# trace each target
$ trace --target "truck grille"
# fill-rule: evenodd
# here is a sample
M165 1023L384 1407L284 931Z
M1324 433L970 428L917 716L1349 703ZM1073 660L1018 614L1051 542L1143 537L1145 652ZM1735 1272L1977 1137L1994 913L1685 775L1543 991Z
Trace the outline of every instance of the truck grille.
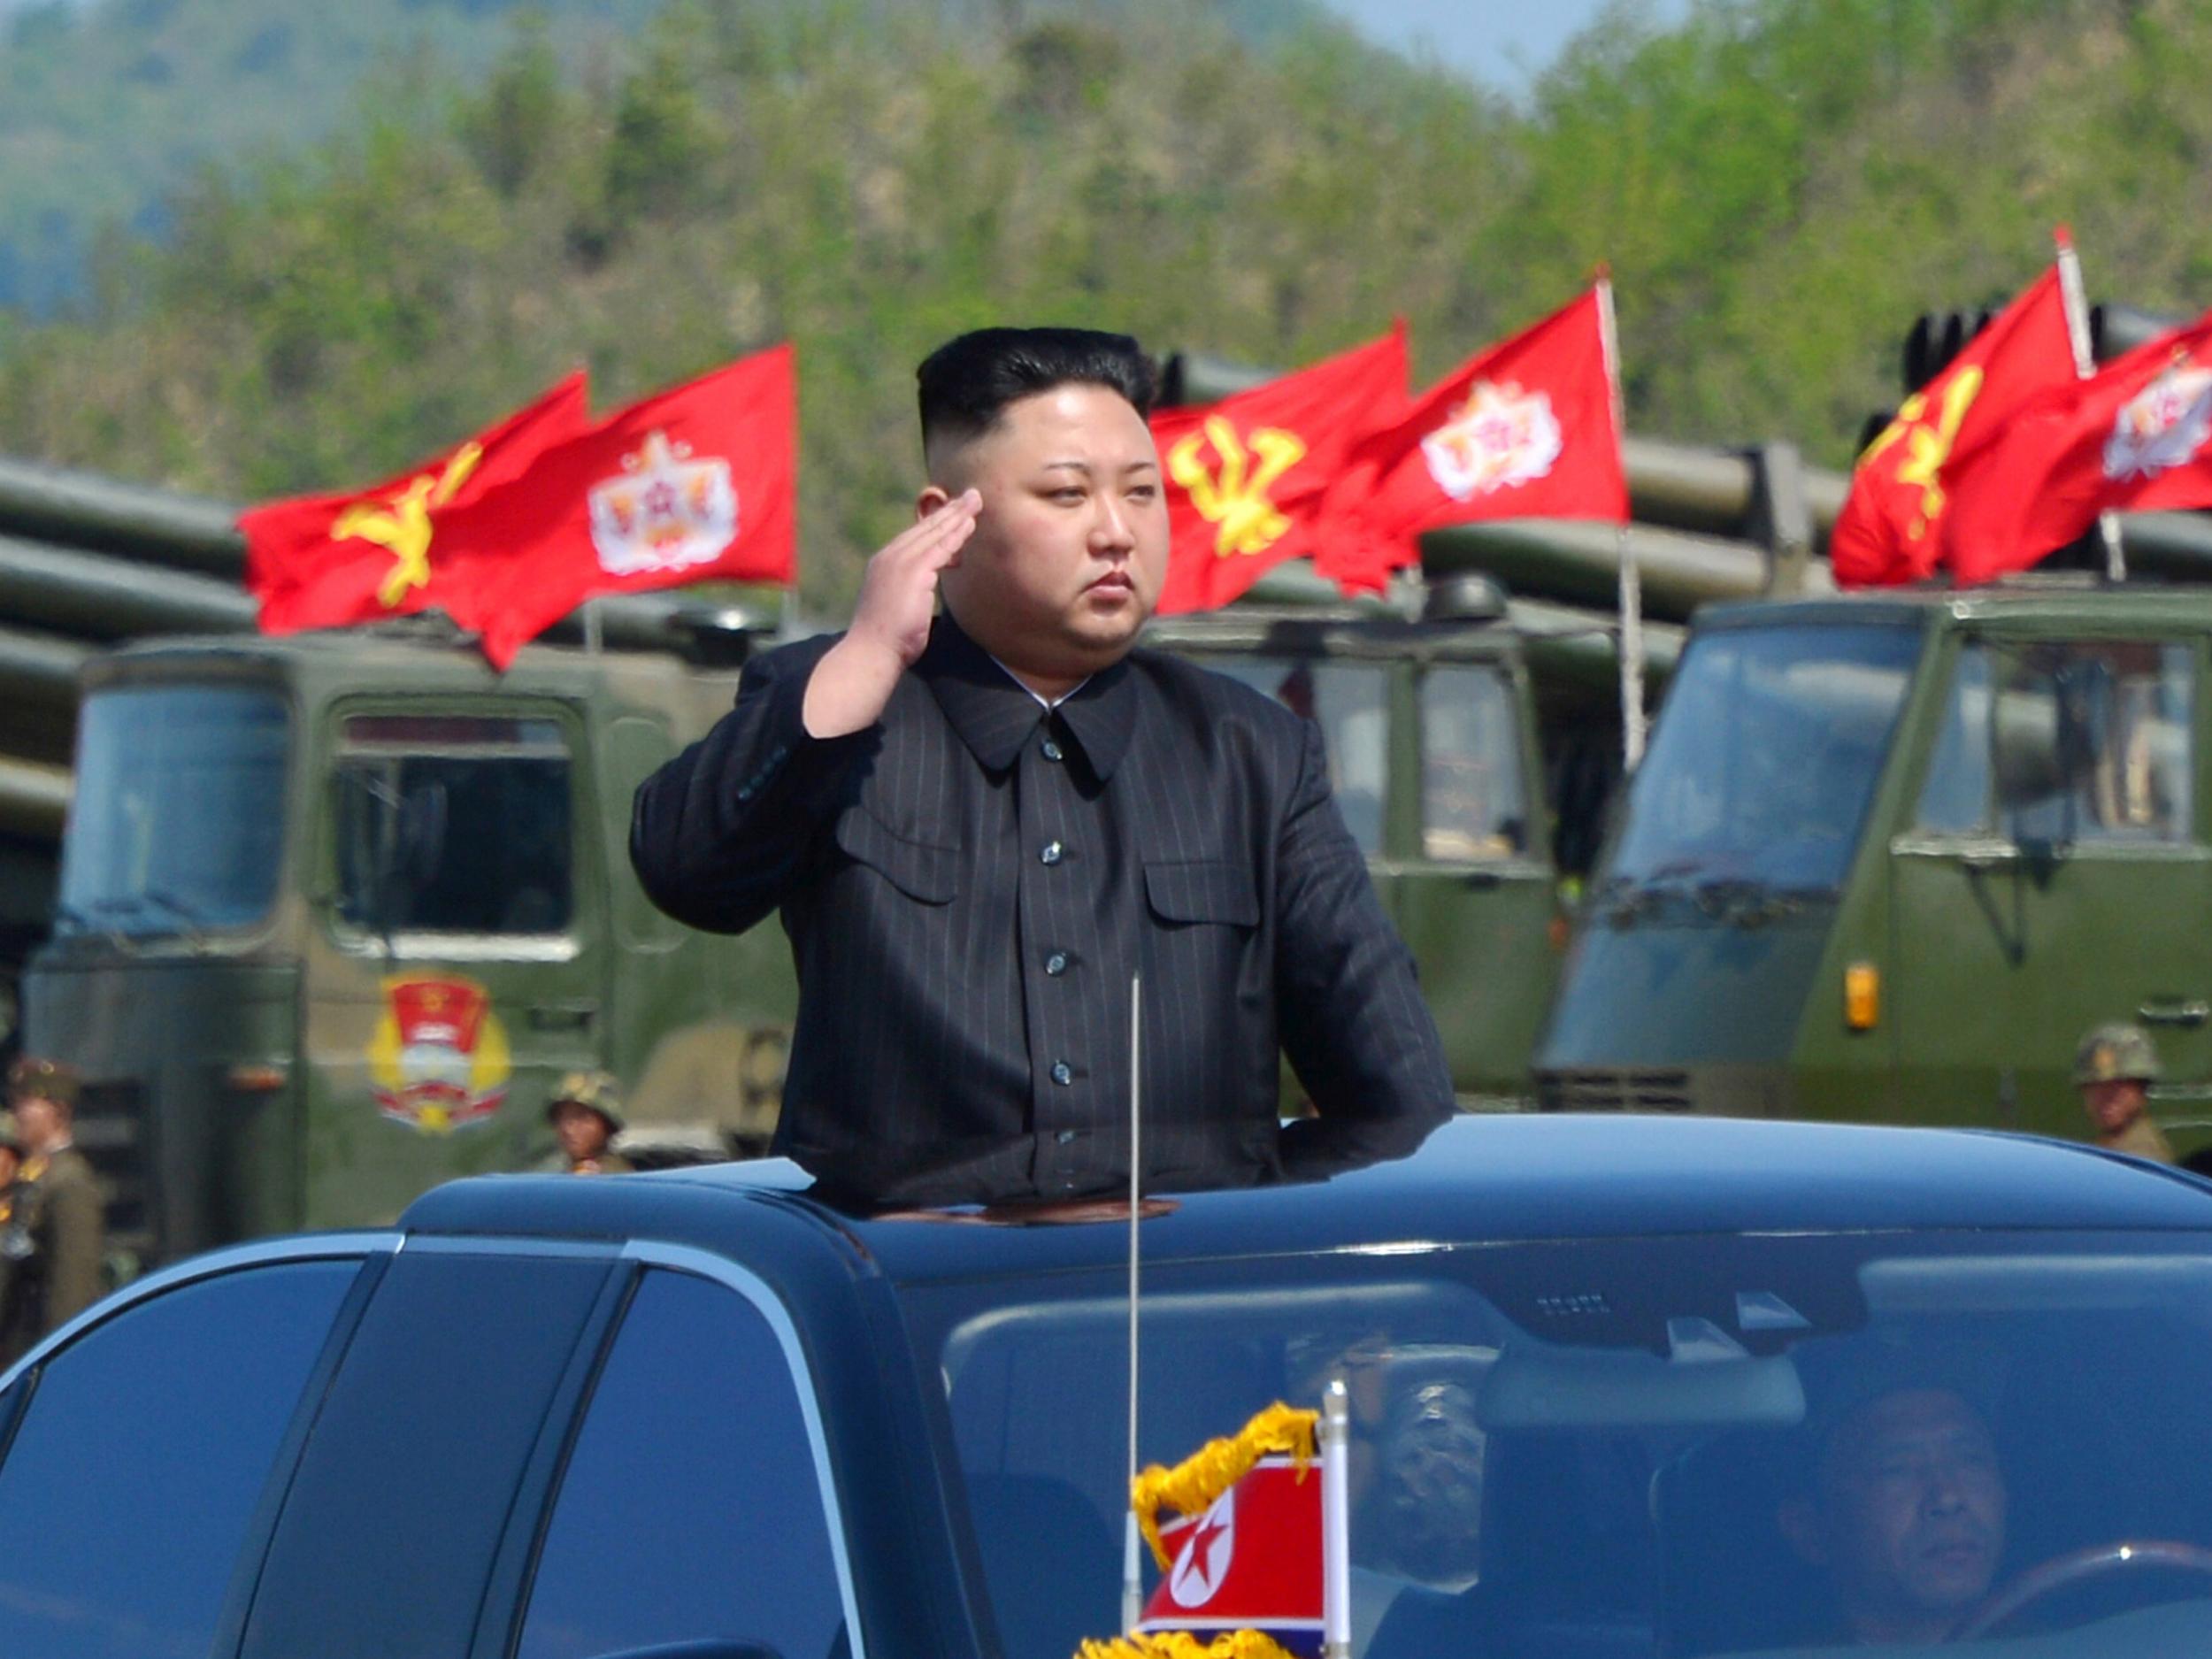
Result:
M107 1246L110 1255L127 1254L143 1263L158 1256L150 1176L153 1163L146 1092L141 1084L128 1080L85 1084L73 1118L73 1139L101 1180L106 1198Z
M1540 1071L1535 1078L1540 1111L1598 1111L1686 1112L1694 1110L1690 1074L1683 1070L1646 1070L1604 1068L1577 1068Z

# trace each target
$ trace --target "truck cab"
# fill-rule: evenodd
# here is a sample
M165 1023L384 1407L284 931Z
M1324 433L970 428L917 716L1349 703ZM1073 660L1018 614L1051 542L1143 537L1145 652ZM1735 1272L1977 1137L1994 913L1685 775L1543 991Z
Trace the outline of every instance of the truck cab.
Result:
M787 947L770 927L732 940L691 933L655 911L629 877L626 846L634 787L730 704L737 670L664 653L532 648L502 677L465 648L419 636L165 641L107 654L88 668L54 936L30 961L25 984L27 1041L85 1071L76 1137L111 1185L114 1243L144 1261L276 1230L386 1223L423 1188L458 1174L526 1167L551 1151L542 1107L565 1071L603 1066L628 1080L634 1125L718 1156L760 1147L772 1124L795 994Z
M1583 910L1536 1069L1545 1108L1655 1110L2018 1127L2078 1138L2088 1130L2069 1076L2077 1041L2100 1021L2133 1020L2152 1031L2165 1071L2152 1108L2183 1156L2212 1140L2212 814L2204 733L2212 595L2198 589L2100 586L2051 577L1967 592L1935 591L1718 608L1700 617Z

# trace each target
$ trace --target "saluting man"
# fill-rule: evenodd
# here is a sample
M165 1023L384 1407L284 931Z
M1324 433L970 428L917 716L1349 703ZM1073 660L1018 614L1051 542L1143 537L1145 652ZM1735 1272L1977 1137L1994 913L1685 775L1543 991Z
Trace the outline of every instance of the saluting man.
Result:
M96 1301L103 1292L102 1259L104 1249L104 1204L97 1178L73 1141L73 1115L81 1087L74 1070L58 1062L25 1056L10 1067L7 1096L25 1155L1 1246L12 1254L0 1317L0 1363L10 1362Z
M639 790L630 850L645 890L669 914L701 928L739 932L780 907L802 996L776 1144L837 1197L878 1204L1060 1199L1126 1188L1132 975L1141 972L1145 1186L1170 1191L1296 1176L1409 1150L1452 1107L1436 1028L1331 796L1319 728L1256 692L1174 657L1133 648L1164 581L1170 537L1161 467L1148 426L1151 372L1134 340L1083 330L993 328L959 337L918 370L925 468L915 524L871 560L849 629L772 652L747 668L733 712ZM1317 1118L1279 1124L1279 1044L1317 1108Z

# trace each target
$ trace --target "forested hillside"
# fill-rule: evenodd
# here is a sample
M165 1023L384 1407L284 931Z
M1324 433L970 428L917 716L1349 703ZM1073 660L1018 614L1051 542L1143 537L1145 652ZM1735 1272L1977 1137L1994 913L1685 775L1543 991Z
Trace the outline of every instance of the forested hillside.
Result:
M1793 435L1824 462L1843 463L1865 412L1894 398L1896 340L1914 311L2008 293L2047 260L2053 222L2073 223L2093 292L2179 311L2212 298L2210 11L2177 0L1739 0L1655 33L1624 10L1571 50L1521 109L1361 46L1341 29L1279 7L1268 29L1230 10L1153 1L1036 12L1012 0L965 11L741 0L673 0L622 53L573 62L549 21L516 23L488 77L421 52L404 72L385 67L325 142L183 193L166 250L108 250L83 316L0 325L0 449L242 496L378 477L520 401L574 362L590 365L602 407L780 337L797 342L803 385L803 563L810 600L833 609L902 508L912 476L911 364L957 328L1005 318L1094 322L1263 362L1301 362L1408 318L1423 373L1559 302L1607 259L1618 287L1632 427L1692 440Z

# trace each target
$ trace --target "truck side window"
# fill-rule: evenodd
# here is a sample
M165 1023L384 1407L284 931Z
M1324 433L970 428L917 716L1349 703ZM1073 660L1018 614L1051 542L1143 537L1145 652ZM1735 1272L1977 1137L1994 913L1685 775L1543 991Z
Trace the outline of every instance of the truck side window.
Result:
M1422 679L1423 849L1425 857L1440 861L1468 862L1512 857L1527 849L1527 803L1522 772L1517 704L1509 684L1497 671L1486 668L1432 668Z
M1955 833L1995 833L2024 844L2184 841L2191 836L2193 663L2188 647L2165 642L2107 641L1970 646L1962 650L1944 727L1924 787L1919 817L1922 827Z
M0 1476L0 1621L10 1653L50 1659L134 1659L148 1654L208 1653L246 1532L340 1303L358 1269L353 1262L313 1262L242 1271L162 1293L96 1327L48 1360Z
M559 1487L535 1572L517 1659L580 1659L665 1643L712 1639L765 1644L787 1659L826 1659L841 1633L843 1603L811 1447L786 1356L764 1316L731 1289L688 1274L654 1271L641 1283L606 1362Z
M345 718L335 752L333 786L338 918L350 929L370 933L432 933L493 935L557 934L567 929L572 910L571 757L560 725L552 719L487 716L373 714Z
M1333 793L1344 822L1363 853L1373 856L1381 850L1388 766L1387 693L1384 669L1380 665L1296 657L1224 657L1204 658L1206 665L1258 690L1322 727Z

